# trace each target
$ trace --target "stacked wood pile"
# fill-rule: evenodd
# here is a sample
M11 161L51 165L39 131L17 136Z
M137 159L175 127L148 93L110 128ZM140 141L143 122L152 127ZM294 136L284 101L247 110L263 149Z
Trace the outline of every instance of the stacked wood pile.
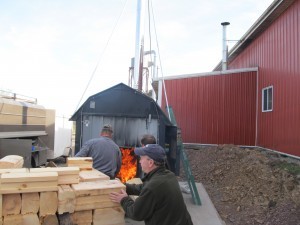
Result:
M93 225L125 225L124 213L119 204L112 202L109 198L109 193L123 189L125 190L125 186L118 180L109 180L108 176L92 168L92 160L83 158L81 162L79 157L74 160L70 158L73 163L67 164L73 166L67 167L27 168L18 168L17 161L14 165L9 165L10 169L0 169L0 225Z

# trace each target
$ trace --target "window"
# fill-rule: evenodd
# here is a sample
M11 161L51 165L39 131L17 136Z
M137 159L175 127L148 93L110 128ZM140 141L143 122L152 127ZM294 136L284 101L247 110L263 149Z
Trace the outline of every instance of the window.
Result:
M94 109L95 107L95 101L90 101L90 108Z
M268 86L270 87L263 88L262 91L262 111L265 112L272 111L273 109L273 86Z

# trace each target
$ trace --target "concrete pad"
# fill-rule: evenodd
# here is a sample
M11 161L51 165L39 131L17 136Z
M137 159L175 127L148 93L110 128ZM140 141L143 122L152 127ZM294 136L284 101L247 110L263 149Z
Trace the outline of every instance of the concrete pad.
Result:
M219 215L211 201L205 189L201 183L196 183L196 185L200 198L201 202L200 206L194 204L193 201L191 194L187 194L183 193L183 196L189 212L192 218L193 224L196 225L225 225L225 223L220 219ZM126 225L144 225L144 222L138 221L134 221L128 218L125 218Z

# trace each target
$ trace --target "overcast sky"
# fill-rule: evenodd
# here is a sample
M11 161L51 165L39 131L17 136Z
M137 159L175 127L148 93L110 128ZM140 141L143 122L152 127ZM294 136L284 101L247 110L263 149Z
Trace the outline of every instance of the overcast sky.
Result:
M128 84L128 78L130 62L135 53L136 19L137 0L0 0L0 89L37 98L39 104L45 107L55 109L58 115L64 115L68 116L74 113L78 104L82 104L89 96L102 91L121 82ZM209 72L218 64L222 56L222 29L221 22L227 21L231 23L227 30L227 40L238 40L242 36L267 8L274 1L270 0L232 0L228 1L220 0L152 0L156 31L151 20L151 48L157 52L157 62L160 56L161 66L159 62L159 77L163 71L163 76ZM149 32L146 26L145 31L145 51L150 50ZM91 83L85 92L88 83L98 63L98 66ZM233 46L234 42L229 42L229 47Z

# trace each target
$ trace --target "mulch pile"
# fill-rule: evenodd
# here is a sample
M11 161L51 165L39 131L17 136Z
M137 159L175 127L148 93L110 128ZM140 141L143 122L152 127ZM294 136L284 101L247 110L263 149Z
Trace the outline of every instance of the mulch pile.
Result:
M282 167L282 165L294 166L296 168L300 168L300 161L292 158L284 157L278 154L256 148L254 149L241 148L231 145L224 145L220 146L198 147L185 146L187 156L196 182L201 182L204 186L220 216L224 222L228 225L234 224L239 225L257 224L272 225L295 225L300 224L300 175L296 173L292 173ZM181 173L181 177L184 177L184 173Z

